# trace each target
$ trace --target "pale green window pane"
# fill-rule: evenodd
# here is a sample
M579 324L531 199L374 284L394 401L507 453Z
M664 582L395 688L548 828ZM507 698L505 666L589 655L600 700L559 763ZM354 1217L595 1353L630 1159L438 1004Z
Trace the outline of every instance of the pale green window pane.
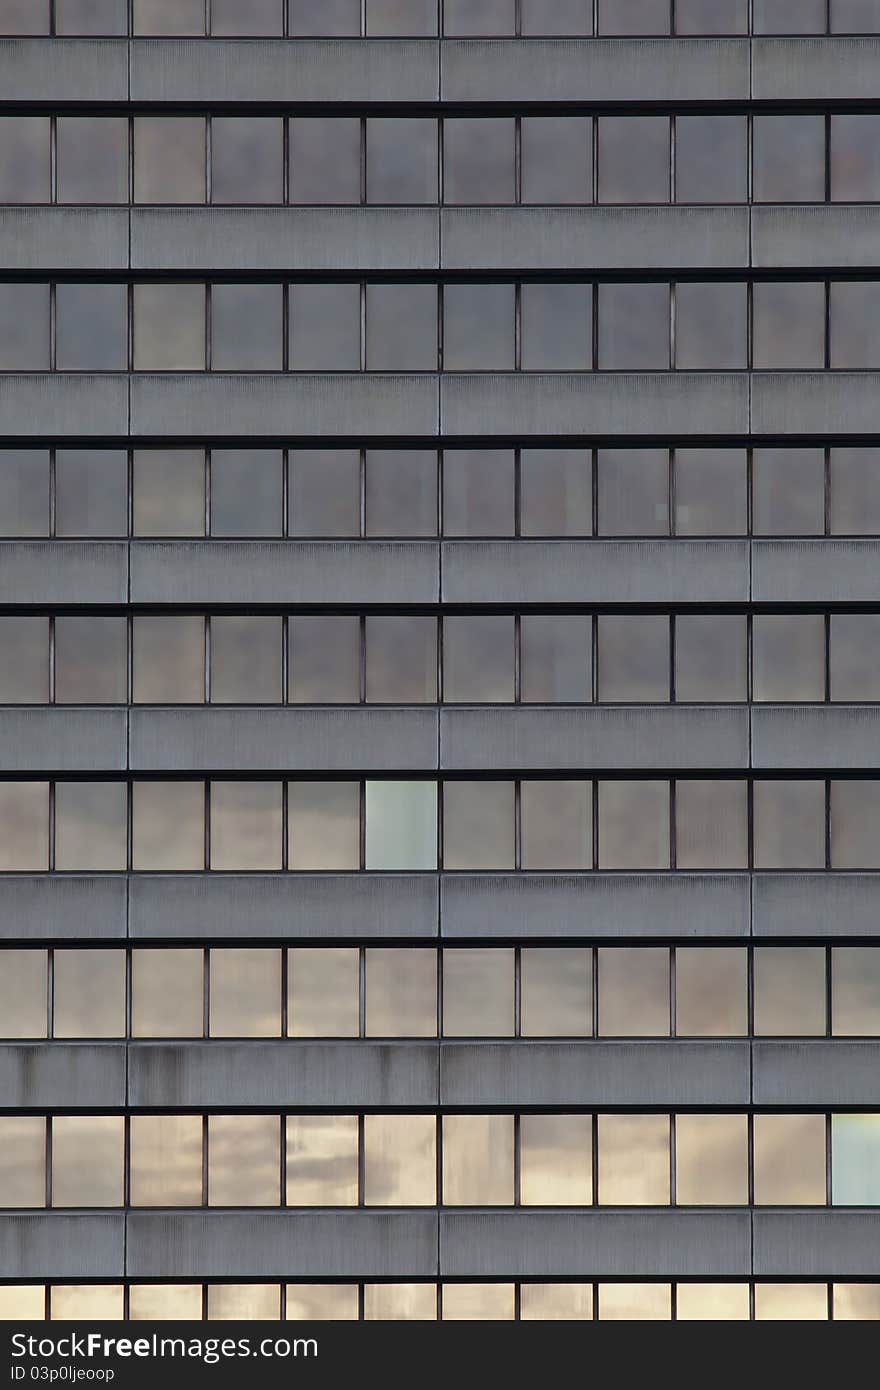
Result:
M366 785L366 857L365 866L367 870L431 870L437 868L437 784L429 781L413 781L405 782L367 780Z
M837 1114L832 1116L832 1205L875 1206L880 1204L880 1114Z

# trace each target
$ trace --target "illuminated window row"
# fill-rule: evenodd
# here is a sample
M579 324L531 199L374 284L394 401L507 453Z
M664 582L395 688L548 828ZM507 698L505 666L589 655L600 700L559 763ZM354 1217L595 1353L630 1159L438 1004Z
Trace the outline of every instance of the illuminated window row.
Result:
M0 1208L193 1207L547 1207L880 1206L880 1116L874 1114L768 1113L605 1114L561 1113L523 1114L178 1114L0 1116Z
M666 947L335 947L180 947L4 949L0 953L0 1034L3 1038L240 1037L280 1038L471 1037L572 1038L611 1037L880 1036L880 947L720 946Z
M0 533L5 537L288 537L292 538L553 537L842 535L880 535L880 466L875 448L821 448L531 449L350 449L152 449L148 450L58 449L0 449Z
M0 616L0 704L344 704L564 704L788 702L863 702L880 700L880 613L754 614L543 614L530 611L524 615L468 614L437 617L412 615L212 616L173 614L128 616Z
M880 780L696 778L591 781L566 777L552 780L268 781L0 781L0 872L249 871L315 871L558 870L868 869L880 867Z

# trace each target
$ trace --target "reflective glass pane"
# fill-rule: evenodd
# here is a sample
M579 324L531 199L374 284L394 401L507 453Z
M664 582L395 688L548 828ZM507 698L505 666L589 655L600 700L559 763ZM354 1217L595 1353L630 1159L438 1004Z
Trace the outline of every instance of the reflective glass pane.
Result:
M520 1147L520 1201L523 1206L588 1206L592 1204L592 1116L584 1114L525 1114L520 1117L519 1143Z
M438 35L438 11L437 0L367 0L367 20L366 31L368 36L386 36L425 37Z
M753 524L756 535L821 535L824 530L824 457L822 449L755 449L753 456Z
M137 116L134 120L134 202L153 204L203 204L206 200L206 124L203 116ZM173 6L179 0L171 0Z
M23 1116L3 1115L0 1119L0 1200L5 1208L44 1207L46 1202L46 1119L41 1116Z
M821 282L759 282L753 284L753 364L756 369L769 368L801 369L824 367L825 335L825 288Z
M880 533L880 460L875 450L860 448L833 448L831 452L831 480L830 529L832 534L864 535Z
M832 992L832 1033L837 1036L880 1036L880 951L875 947L850 947L833 947L831 976Z
M675 696L677 703L745 701L748 695L748 638L746 616L713 614L679 614L675 620Z
M520 1029L522 1036L547 1037L592 1036L592 952L585 948L562 948L524 947L521 952L521 1009Z
M205 534L205 459L203 450L135 450L133 457L133 535L138 536L200 536Z
M669 528L669 455L667 450L600 450L598 454L598 527L600 535L667 535Z
M828 1317L828 1302L827 1285L823 1283L755 1283L755 1321L771 1320L786 1321L816 1320L825 1321Z
M51 1285L51 1320L72 1321L114 1321L123 1319L123 1285Z
M880 781L848 781L836 780L831 782L830 817L831 864L835 869L880 868Z
M360 699L360 680L361 638L359 618L344 616L294 617L289 620L290 667L289 696L291 703L358 703Z
M880 196L880 124L876 115L854 114L837 114L831 116L831 150L830 181L832 201L875 202ZM876 17L880 23L880 6Z
M660 869L669 867L670 858L669 837L669 786L665 781L601 781L599 785L599 868L604 869Z
M521 783L521 867L525 870L588 869L593 867L592 782L567 780L545 781L530 780Z
M47 1034L47 952L43 950L28 950L6 949L0 955L0 1036L7 1039L26 1038L44 1038Z
M49 0L2 0L0 7L0 35L48 35L50 31L50 17Z
M133 1206L202 1206L202 1144L203 1124L202 1115L132 1115L130 1122L130 1201ZM201 1317L201 1292L199 1288L199 1310L196 1316Z
M208 1123L208 1206L277 1206L280 1201L280 1124L278 1115L210 1115ZM288 1136L288 1163L291 1155L290 1140Z
M748 1204L749 1183L748 1162L748 1117L743 1114L679 1114L676 1118L676 1202L678 1206L742 1206Z
M288 1284L286 1292L286 1320L322 1321L359 1320L359 1292L357 1284Z
M744 535L747 530L747 475L745 450L733 449L675 449L675 530L677 535Z
M62 203L85 204L127 204L129 200L128 155L128 123L127 118L59 116L57 120L56 153L57 202Z
M52 1206L57 1207L121 1207L123 1203L124 1120L122 1116L56 1116L52 1120Z
M125 986L126 975L125 952L120 949L57 949L54 954L54 1018L53 1029L55 1038L111 1038L124 1036L126 1013Z
M589 451L568 449L556 450L523 449L520 456L521 486L521 531L524 536L589 536L592 532L592 463Z
M7 204L49 203L50 197L50 121L48 116L5 116L0 119L0 203ZM34 0L23 0L29 10L34 9ZM6 29L0 16L0 31Z
M675 10L676 30L677 35L746 35L748 31L748 0L676 0Z
M281 118L235 116L225 117L215 115L212 119L211 138L211 198L215 204L276 204L283 200L283 123ZM212 26L216 34L216 18L212 12Z
M4 704L33 704L47 703L49 699L49 620L43 617L0 616L0 701Z
M551 1320L571 1321L576 1320L591 1320L593 1316L593 1288L591 1284L523 1283L520 1288L520 1321L540 1320Z
M282 472L283 461L281 450L234 450L216 449L211 451L211 531L214 536L231 537L281 536L282 530L283 489Z
M210 949L210 1035L220 1037L279 1037L281 1032L281 950L265 948L215 948Z
M134 286L133 310L134 324L134 369L140 371L203 371L205 367L205 285L198 284L142 283Z
M443 1031L446 1036L468 1036L473 1037L514 1036L514 953L512 949L488 948L464 948L443 950Z
M289 0L289 31L292 36L358 36L360 32L360 0Z
M427 948L377 948L367 949L366 957L366 1035L390 1037L432 1037L437 1035L437 952Z
M446 1283L441 1288L443 1321L460 1320L464 1321L513 1320L515 1316L515 1296L513 1283L474 1284Z
M515 484L514 473L514 455L512 450L445 450L443 456L443 529L447 536L475 537L486 536L512 536L514 531Z
M443 818L443 861L445 869L513 869L514 863L514 782L467 782L449 781L444 784Z
M443 620L443 692L445 701L504 703L514 700L515 649L513 616L450 616Z
M511 1206L514 1199L514 1116L505 1114L484 1115L462 1114L447 1115L442 1118L443 1152L443 1203L448 1206Z
M207 1319L221 1321L253 1320L260 1321L278 1321L280 1317L280 1286L276 1284L209 1284L207 1294Z
M437 365L437 287L432 284L380 284L367 284L366 291L366 365L368 370L383 371L432 371Z
M47 450L16 450L0 449L0 534L7 537L48 536L49 526L49 455Z
M60 871L122 872L127 867L127 788L123 782L58 782L55 791L55 868Z
M432 1115L382 1115L364 1116L364 1184L363 1199L366 1206L433 1206L437 1199L436 1117Z
M598 1185L600 1206L629 1206L668 1205L670 1201L670 1116L663 1114L611 1114L598 1116Z
M754 34L788 34L824 33L826 25L826 0L754 0Z
M212 286L211 303L211 367L217 371L278 371L282 367L283 333L282 327L283 307L282 285L276 284L221 284Z
M863 1283L834 1283L833 1288L834 1320L880 1320L880 1285Z
M880 700L880 670L878 666L878 653L880 649L880 614L834 613L830 620L830 694L833 701Z
M444 119L444 199L447 204L513 204L515 200L515 123L513 118L471 118L453 117ZM463 0L467 10L476 9L472 0ZM447 13L446 33L450 33Z
M204 954L201 948L155 949L142 948L132 950L132 1035L136 1037L201 1037L203 1033L204 989Z
M447 36L474 36L513 35L515 23L515 9L514 0L444 0L444 31Z
M438 130L436 120L423 118L408 119L399 117L372 117L367 121L366 142L367 201L372 204L432 204L438 202Z
M202 0L133 0L133 33L137 36L204 36L204 8Z
M202 1319L202 1288L200 1284L182 1284L140 1285L134 1284L129 1286L129 1321L143 1320L198 1321Z
M211 618L211 700L217 703L235 703L270 704L280 702L282 695L282 619L273 617L238 616L219 616Z
M56 285L56 366L60 370L120 371L128 365L127 286L119 284L72 283Z
M719 369L735 370L747 367L747 288L745 284L730 283L682 282L676 285L675 309L676 319L675 359L677 368L698 370Z
M880 282L833 282L830 287L830 367L851 369L876 368L880 360L880 333L877 326L877 317L880 310Z
M667 947L600 947L598 953L599 1036L642 1037L665 1037L670 1035L670 956Z
M357 870L360 865L360 790L357 782L290 782L288 786L288 865L291 870Z
M880 1204L880 1114L834 1114L832 1118L831 1136L832 1154L832 1205L875 1206Z
M437 1287L434 1283L411 1284L364 1284L364 1320L435 1320L437 1316Z
M210 866L213 870L243 872L277 870L282 868L282 786L281 782L216 781L211 783L210 820Z
M246 6L241 6L241 0L211 0L211 31L213 36L280 36L283 31L283 0L250 0ZM211 1315L211 1294L209 1290L209 1319ZM214 1291L219 1295L220 1286ZM277 1287L274 1294L277 1300Z
M553 371L558 370L588 370L592 365L592 287L588 285L526 283L521 286L521 365L523 370Z
M521 122L522 202L526 204L583 204L592 202L592 119L582 117L574 118L523 116Z
M357 450L299 450L289 454L289 486L290 534L295 537L356 536L360 535L360 456Z
M50 365L49 320L49 285L43 284L10 282L0 285L0 370L16 372L33 370L46 372Z
M832 0L831 9L831 33L880 33L880 3L876 0Z
M598 285L598 367L603 370L667 370L670 365L670 293L668 283L606 283Z
M598 0L598 33L603 36L612 35L661 35L670 33L670 8L666 0L616 0Z
M127 623L124 617L79 617L59 615L55 621L55 698L57 703L125 704L127 700Z
M826 1205L826 1117L821 1114L765 1114L754 1115L754 1200L756 1205Z
M438 520L438 456L434 450L367 450L365 464L365 535L370 536L436 536Z
M200 615L175 614L166 616L137 616L132 623L132 674L134 703L203 703L205 698L205 619Z
M588 617L561 615L523 615L520 621L520 665L521 699L523 703L589 703L592 698L592 620Z
M680 869L727 869L748 867L747 783L737 780L678 779L676 783L676 867Z
M670 131L669 118L665 116L601 116L598 121L598 199L600 203L668 203L670 195Z
M316 948L296 948L288 951L288 1035L292 1037L357 1037L359 1032L359 953L356 947L320 947Z
M748 1032L748 1012L747 953L744 948L678 946L676 950L675 965L676 977L676 1035L684 1037L724 1037L745 1036Z
M128 468L126 452L121 450L58 449L55 458L55 528L57 536L126 536L128 532Z
M289 365L292 371L355 371L360 369L360 286L355 283L338 284L316 282L293 284L289 288L290 324Z
M366 618L366 697L368 703L419 703L434 702L437 698L437 624L435 618L398 616L390 617L371 616Z
M290 203L295 204L358 204L361 199L361 122L357 117L291 117L289 124L290 166Z
M202 870L205 865L205 847L204 784L200 782L152 782L138 781L132 785L132 867L136 870Z
M598 699L603 702L667 702L670 698L670 624L666 615L601 615L598 619L597 665L598 669Z
M288 1115L286 1121L287 1206L356 1206L358 1199L358 1117L354 1115Z
M825 124L823 115L800 114L761 115L754 117L753 150L753 197L756 202L791 203L802 202L825 202ZM800 6L810 0L800 0Z
M514 366L515 310L515 287L511 284L449 284L444 287L443 304L443 366L446 371L495 370L512 370Z
M0 1321L44 1321L46 1297L44 1284L24 1285L4 1285L0 1291Z
M437 868L437 783L427 781L387 781L367 780L365 808L365 869L370 870L430 870Z
M823 868L825 863L825 783L813 781L756 780L753 787L753 826L754 864L756 868Z
M825 694L825 619L823 614L756 614L753 619L753 698L757 701L823 701Z
M750 1293L748 1283L706 1283L700 1282L691 1284L679 1283L677 1287L676 1321L721 1321L750 1319Z
M13 781L0 783L0 872L48 871L49 790L48 783L36 781L27 782Z

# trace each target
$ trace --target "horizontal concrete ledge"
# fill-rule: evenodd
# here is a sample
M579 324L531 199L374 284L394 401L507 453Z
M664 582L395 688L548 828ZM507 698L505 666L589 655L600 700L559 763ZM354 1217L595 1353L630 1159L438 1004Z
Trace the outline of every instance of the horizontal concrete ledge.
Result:
M880 372L806 371L785 373L757 372L751 376L751 429L755 434L780 435L789 433L805 435L820 434L866 434L880 432Z
M0 772L29 774L47 771L100 772L123 772L126 767L127 713L125 709L106 709L47 707L0 707Z
M443 269L480 269L587 270L749 267L749 213L746 207L520 207L504 208L445 208L442 213Z
M754 706L751 711L752 737L752 764L757 769L825 768L830 769L880 769L880 707L836 706L812 707L796 706L766 707Z
M302 1106L323 1108L436 1106L438 1093L439 1049L436 1042L379 1043L361 1040L334 1042L291 1040L228 1043L215 1040L180 1044L134 1043L129 1048L129 1105L167 1108L214 1106Z
M749 601L749 549L747 541L622 540L537 541L519 540L446 542L443 546L443 601L450 603L691 603L697 594L703 603Z
M588 38L512 40L496 39L446 40L441 49L443 100L448 101L636 102L746 100L749 96L749 42L745 39L674 39L664 38Z
M203 372L155 375L135 373L131 378L131 433L156 437L190 435L251 437L302 436L329 438L436 434L439 415L439 377L429 373L417 375L372 373L328 374L244 374ZM3 421L3 395L0 389L0 428Z
M815 937L820 938L877 937L880 918L880 874L836 873L758 874L753 877L753 932L756 937Z
M439 545L431 542L290 542L183 542L131 542L131 601L137 603L251 604L256 603L375 604L412 603L436 603L439 598ZM2 583L2 551L0 547L0 579Z
M45 102L125 102L128 98L128 42L124 39L10 37L0 39L0 87L4 101Z
M5 207L0 208L0 261L5 271L40 270L114 271L128 269L129 212L127 207Z
M598 1210L584 1212L535 1210L506 1212L446 1211L440 1213L440 1265L443 1276L463 1278L617 1278L632 1279L694 1277L713 1278L748 1277L750 1270L750 1216L748 1210L711 1212Z
M752 95L755 100L789 101L874 100L877 93L877 68L880 61L880 39L872 36L862 37L793 36L772 38L757 38L752 41Z
M37 943L48 940L93 941L98 940L123 941L126 934L126 902L127 886L124 877L22 875L18 876L0 876L0 941L23 941Z
M869 539L841 540L828 538L819 540L752 541L752 597L755 602L787 603L792 602L876 602L880 593L880 541Z
M476 1106L603 1106L608 1104L637 1106L748 1105L750 1097L749 1042L687 1042L657 1040L632 1042L593 1041L584 1043L502 1042L443 1043L440 1062L442 1104Z
M127 1218L127 1274L133 1278L184 1278L265 1279L294 1278L337 1279L429 1278L437 1276L437 1211L354 1211L342 1209L325 1212L277 1211L269 1213L250 1211L181 1214L177 1212L130 1213Z
M627 372L613 373L577 373L445 374L440 380L442 433L450 436L511 435L533 436L540 435L725 435L749 432L749 379L746 373Z
M0 1277L11 1280L32 1279L68 1279L73 1280L122 1278L125 1273L125 1215L121 1212L103 1215L80 1215L54 1211L26 1214L10 1213L0 1214ZM171 1265L163 1273L167 1276Z
M826 1279L880 1278L880 1210L871 1208L864 1210L812 1210L792 1211L756 1209L753 1214L754 1273L757 1278Z
M83 438L126 435L129 428L128 405L129 378L125 374L53 373L0 374L0 434L11 436L30 436L36 441L54 436L67 435Z
M529 937L564 938L682 938L745 937L749 935L749 875L684 875L634 874L602 875L529 874L525 875L446 875L441 879L442 929L444 939Z
M754 1041L752 1050L754 1103L760 1105L827 1105L831 1107L843 1105L861 1105L873 1110L878 1104L878 1069L880 1065L880 1041L862 1041L809 1039L801 1041Z
M749 763L748 710L725 707L662 707L650 708L612 707L548 708L443 708L440 713L442 768L478 771L491 766L516 769L620 769L647 770L673 766L688 770L714 767L747 768Z
M438 935L438 879L436 875L335 874L282 876L190 875L130 877L130 934L134 940L238 939L377 940L400 937L430 940Z
M436 708L371 708L365 707L236 709L211 707L190 709L131 709L130 765L133 771L268 771L289 770L321 772L350 770L353 766L365 771L389 769L435 771L438 763L438 712ZM0 736L0 769L2 765L3 740Z
M126 1048L123 1042L102 1044L54 1041L29 1043L0 1043L0 1103L3 1109L52 1109L62 1107L88 1109L122 1107L126 1104Z
M437 208L357 207L312 208L304 207L229 209L215 208L134 208L131 214L132 237L131 266L139 270L171 270L203 273L222 270L299 271L327 271L438 270L440 263L440 220ZM0 221L0 248L3 229Z
M0 603L30 605L69 604L74 595L78 604L123 604L128 599L128 546L126 542L111 542L47 540L0 541Z
M791 205L787 206L755 206L751 209L752 265L761 268L866 268L880 264L880 206L824 205L814 206Z

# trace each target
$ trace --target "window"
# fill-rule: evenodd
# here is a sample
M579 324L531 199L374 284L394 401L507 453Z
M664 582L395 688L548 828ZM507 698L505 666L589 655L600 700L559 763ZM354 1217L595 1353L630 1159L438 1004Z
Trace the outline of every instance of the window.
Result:
M270 704L280 702L282 693L282 623L280 618L247 616L218 616L211 619L211 700L216 703L234 703Z
M880 868L880 781L831 781L830 819L831 865L837 869Z
M437 1289L435 1284L364 1284L363 1320L437 1320Z
M210 1284L208 1288L207 1305L207 1317L209 1321L263 1320L276 1321L280 1320L280 1289L278 1285L247 1284Z
M55 456L55 530L58 537L126 536L128 531L128 505L127 456L124 450L58 449Z
M546 36L593 35L592 6L589 0L521 0L521 32L523 36Z
M129 200L128 161L128 122L125 118L58 116L57 121L57 199L59 203L86 204L127 204Z
M432 204L438 202L438 129L435 120L425 118L371 117L366 124L366 141L367 201L372 204Z
M368 284L366 291L366 366L369 371L429 371L437 368L437 290L434 284L380 284Z
M753 698L757 701L823 701L825 694L825 617L821 614L798 615L786 614L756 614L753 619Z
M133 292L134 343L134 369L138 371L203 371L205 367L205 286L201 284L176 284L164 282L135 284Z
M46 1120L42 1117L15 1116L5 1115L0 1118L0 1199L6 1208L44 1207L46 1203L45 1157L46 1153Z
M277 1206L280 1201L280 1125L278 1115L210 1115L208 1121L208 1206ZM288 1166L291 1162L292 1150L288 1119Z
M701 1282L692 1284L681 1283L677 1285L676 1321L705 1321L750 1320L750 1292L748 1284L710 1284Z
M756 535L821 535L824 530L824 455L822 449L755 449L753 456L753 526Z
M360 287L356 284L338 284L315 282L290 285L290 369L296 371L355 371L360 369Z
M48 868L49 788L46 782L11 781L0 783L0 872L46 872Z
M211 31L214 36L280 36L283 31L283 0L249 0L247 7L242 7L239 0L211 0Z
M127 865L127 788L122 782L59 782L55 788L55 868L60 871L123 872Z
M384 781L368 780L366 784L365 819L365 866L367 870L428 870L437 868L437 783L425 781Z
M436 1118L432 1115L364 1115L364 1203L368 1206L433 1206L437 1199Z
M703 370L708 369L741 369L747 367L747 293L745 284L682 282L676 286L676 366L681 369Z
M332 117L291 117L289 125L290 167L290 203L295 204L356 204L360 202L361 182L361 122L358 118Z
M204 987L204 952L199 948L155 949L137 948L132 951L132 1016L131 1029L133 1037L201 1037L203 1033Z
M124 1180L123 1167L124 1141L124 1119L120 1116L56 1116L52 1123L52 1206L57 1207L121 1207L123 1203Z
M787 1321L818 1320L825 1321L828 1317L827 1285L823 1284L773 1284L755 1283L755 1321L776 1320Z
M745 616L716 614L680 614L675 617L675 699L682 703L721 702L737 702L746 700L748 693L748 657L747 624Z
M688 449L675 450L675 531L678 536L743 535L747 532L747 472L745 451L734 449Z
M515 1315L514 1285L510 1283L498 1284L449 1284L441 1285L443 1321L462 1320L513 1320Z
M46 35L50 33L49 0L4 0L0 13L0 33L7 35Z
M443 620L444 700L450 702L475 702L504 703L514 699L514 618L507 616L490 616L450 616Z
M603 35L636 35L669 34L670 7L665 0L628 0L622 5L619 0L598 0L598 34Z
M287 1206L356 1206L358 1199L358 1117L354 1115L289 1115L286 1120L286 1150Z
M59 616L55 620L55 697L57 703L125 704L127 700L127 626L125 618Z
M45 1038L47 1034L47 981L48 959L46 950L27 950L5 949L0 970L0 1016L4 1038Z
M359 1033L359 954L357 948L341 947L292 948L288 953L288 1035L292 1037L357 1037Z
M557 615L524 615L520 618L520 665L521 697L522 703L590 703L592 696L592 620L588 617Z
M202 616L177 614L168 616L137 616L132 621L133 703L176 704L203 703L205 698L205 621Z
M675 951L676 987L676 1035L686 1037L735 1037L748 1035L747 951L741 948L711 947L701 945L696 947L677 946Z
M831 116L831 201L856 202L876 201L880 196L880 155L878 151L878 118L872 115L850 114L837 114Z
M668 1205L670 1200L670 1123L668 1114L610 1114L598 1116L598 1192L600 1205L621 1206Z
M135 450L133 457L133 536L194 536L205 535L205 458L202 450L163 449L159 450Z
M134 203L139 204L203 204L206 200L206 126L204 117L176 116L163 116L138 116L134 118ZM135 34L139 30L135 18Z
M132 786L132 867L136 870L163 870L167 871L202 870L205 866L204 784L200 782L155 782L137 781Z
M282 786L279 782L218 781L211 784L210 848L210 868L219 871L253 871L280 870L282 866Z
M515 202L515 121L511 118L469 118L451 117L444 120L444 199L447 204L486 204L509 205ZM475 12L474 0L464 0L463 8ZM445 32L450 33L448 8Z
M280 450L214 449L211 454L211 534L220 537L276 537L282 534L283 485L282 472L282 455Z
M204 35L204 11L200 0L134 0L133 15L134 26L133 33L137 36L195 36Z
M46 116L5 116L0 119L0 204L37 204L50 202L50 119ZM30 10L34 0L24 0Z
M622 947L600 947L598 953L599 1035L607 1037L667 1037L670 1033L670 961L668 948Z
M592 121L588 118L522 116L521 124L522 203L539 205L560 204L584 204L592 202Z
M671 1319L671 1286L667 1284L645 1284L624 1283L620 1284L600 1284L598 1293L599 1318L603 1320L642 1321Z
M292 36L358 36L360 32L360 0L289 0L289 31Z
M592 832L592 783L585 781L545 781L529 780L521 785L521 866L524 870L591 869L593 863Z
M748 841L747 788L745 782L732 780L683 780L676 781L676 867L680 869L735 869L748 867Z
M524 536L589 536L592 532L592 466L590 454L584 450L523 449L520 458L520 485L521 531Z
M289 621L290 703L358 703L360 696L360 620L356 617L340 616L318 617L292 617Z
M830 363L832 368L859 368L876 367L880 361L880 336L876 324L876 317L880 308L880 282L841 282L831 283L830 290Z
M821 947L777 947L761 946L754 951L754 989L755 1033L759 1036L824 1036L826 1031L825 949Z
M513 35L515 27L515 13L514 0L445 0L444 9L445 35L458 37L471 36Z
M368 36L397 36L416 37L437 35L437 0L367 0L367 22L366 31Z
M286 1291L287 1320L359 1320L359 1291L357 1285L289 1284Z
M748 33L748 0L676 0L675 14L677 35L744 35Z
M13 450L5 449L0 452L0 524L4 537L47 537L49 529L49 455L47 450Z
M486 1115L448 1114L443 1116L443 1203L448 1206L510 1206L514 1199L514 1117L506 1114Z
M667 535L669 528L669 456L667 450L649 449L598 450L598 531L601 536Z
M826 1205L825 1116L820 1114L760 1114L753 1117L754 1133L754 1201L756 1205Z
M127 286L119 284L70 283L56 285L56 365L59 370L83 370L116 371L125 370L128 363Z
M824 367L825 327L825 287L819 282L757 281L753 286L753 364L756 369L768 368L799 369L820 368Z
M822 115L755 116L753 131L753 197L756 202L774 203L825 202L825 124Z
M437 698L437 624L434 618L399 616L368 616L366 620L366 697L368 703L433 703Z
M166 1284L161 1286L131 1284L129 1288L129 1317L130 1321L145 1320L202 1320L202 1285L187 1284L183 1285Z
M202 1206L202 1141L203 1123L201 1115L132 1115L130 1121L130 1204L135 1207L172 1206Z
M670 365L670 302L668 285L655 283L614 283L598 285L598 365L601 370L667 370Z
M514 531L515 472L513 450L445 450L443 457L443 505L444 533L448 536L473 537L512 536Z
M515 287L510 284L449 284L444 287L444 314L443 369L449 371L464 371L513 370L514 364Z
M746 1115L712 1115L696 1114L679 1114L676 1118L676 1204L682 1206L748 1205L748 1120Z
M438 519L437 457L436 451L395 449L391 450L367 450L365 462L365 535L369 537L390 536L436 536Z
M279 118L238 116L233 117L213 116L211 130L211 199L216 204L276 204L283 200L283 121ZM212 12L212 28L216 34L216 19Z
M876 0L832 0L831 11L831 33L880 33L880 9ZM837 1313L835 1308L835 1318Z
M836 1036L880 1036L880 951L873 947L834 947L832 951L831 983L832 987L832 1033Z
M262 948L214 948L210 952L210 1037L279 1037L281 1033L281 950Z
M291 782L288 786L288 865L291 870L356 870L360 867L359 788L357 782Z
M16 616L1 616L0 621L0 704L47 704L49 697L49 624L47 619Z
M360 534L360 457L356 450L298 450L289 455L290 533L293 537L356 536Z
M669 787L665 781L600 781L599 787L599 869L661 869L669 867L670 858L669 835Z
M282 366L283 338L283 302L282 287L277 284L221 284L213 285L211 296L211 367L218 371L279 371Z
M437 958L435 950L424 948L393 949L376 947L366 952L366 1035L382 1037L433 1037L437 1035Z
M663 116L603 116L598 119L598 197L600 203L644 203L649 204L668 203L670 198L670 118Z
M49 286L45 284L7 282L0 285L0 371L48 370L50 366L49 323Z
M521 1035L525 1037L575 1037L592 1035L592 951L582 948L523 947L521 951Z
M444 786L443 812L444 869L456 870L514 869L514 784L510 782L491 782L447 781Z
M464 948L443 950L443 1032L446 1037L464 1036L469 1037L514 1036L514 955L513 950Z
M701 204L746 203L748 194L747 133L747 118L738 116L677 116L676 124L676 201L681 204Z
M520 1201L523 1206L587 1206L592 1204L592 1116L582 1114L524 1115L520 1116L519 1133L520 1163Z
M825 33L826 9L825 0L754 0L754 34L788 34Z
M754 809L754 866L758 869L799 868L822 868L825 864L825 786L818 781L756 780L753 787Z
M587 285L525 283L521 288L522 320L522 370L588 370L592 364L592 288Z
M838 448L831 449L831 494L830 527L832 534L860 535L880 533L880 469L878 455L868 448Z
M877 1206L880 1202L880 1114L836 1114L832 1116L831 1133L832 1155L832 1204L837 1205L860 1206Z
M123 1285L52 1285L52 1320L77 1321L81 1319L119 1321L123 1320Z
M670 697L670 627L668 617L649 615L601 615L598 619L598 699L603 702L635 702L668 701Z

